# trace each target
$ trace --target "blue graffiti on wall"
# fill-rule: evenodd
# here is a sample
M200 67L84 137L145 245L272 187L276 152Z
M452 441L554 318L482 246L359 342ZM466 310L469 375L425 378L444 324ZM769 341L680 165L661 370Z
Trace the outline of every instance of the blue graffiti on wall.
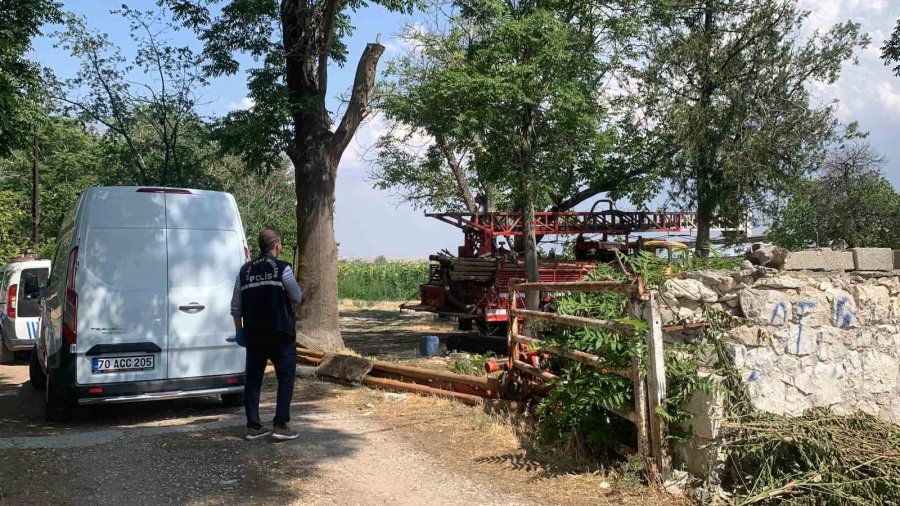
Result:
M770 324L775 325L784 325L787 323L788 315L788 309L787 302L783 301L775 305L772 311L770 318Z
M854 316L853 312L849 305L851 301L848 297L843 297L836 301L833 319L833 324L843 329L849 328L853 320Z
M817 302L809 300L805 300L797 303L798 322L798 326L796 342L796 349L795 354L800 356L800 350L804 324L803 326L804 319L811 311L817 307Z

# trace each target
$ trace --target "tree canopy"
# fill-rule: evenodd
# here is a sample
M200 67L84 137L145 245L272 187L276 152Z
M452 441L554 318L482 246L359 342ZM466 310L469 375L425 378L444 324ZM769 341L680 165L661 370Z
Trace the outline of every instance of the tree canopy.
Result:
M846 22L804 38L800 30L809 13L798 11L793 0L694 0L686 2L660 3L652 12L653 23L645 35L647 65L636 74L638 107L632 117L649 153L647 157L669 179L672 199L684 207L696 207L698 214L697 249L704 251L711 225L736 226L746 212L770 210L769 203L790 190L792 184L818 165L824 147L837 125L831 104L815 104L807 88L811 81L834 83L843 67L868 40L856 22Z
M815 178L806 180L796 188L785 207L778 213L769 233L771 241L790 249L799 249L809 246L825 246L842 243L852 247L885 247L900 249L900 236L896 235L900 227L900 195L879 171L885 160L860 139L853 139L840 144L832 151Z
M882 48L882 58L886 66L894 65L893 70L894 75L900 77L900 19L898 19L895 27L889 38L885 42Z
M0 0L0 156L7 154L10 149L30 138L30 134L43 102L42 90L39 65L27 58L27 54L31 47L31 39L39 33L43 24L59 20L61 5L51 0Z
M616 155L617 133L610 122L608 88L615 66L627 55L628 42L636 32L635 15L613 1L598 9L594 2L526 2L506 3L477 0L458 0L436 3L428 13L430 25L409 25L400 36L408 50L389 64L379 106L389 124L389 132L379 139L372 175L378 188L391 189L417 207L478 211L515 208L521 200L522 150L526 142L536 207L567 209L603 191L622 196L639 188L636 171L631 171Z

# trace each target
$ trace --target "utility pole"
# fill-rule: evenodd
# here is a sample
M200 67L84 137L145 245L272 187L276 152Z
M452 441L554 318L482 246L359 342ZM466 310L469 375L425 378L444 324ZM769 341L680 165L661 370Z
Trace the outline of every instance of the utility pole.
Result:
M39 230L41 218L40 214L39 195L39 163L41 155L38 141L37 128L33 127L33 155L32 178L32 234L33 248L36 255L39 247Z

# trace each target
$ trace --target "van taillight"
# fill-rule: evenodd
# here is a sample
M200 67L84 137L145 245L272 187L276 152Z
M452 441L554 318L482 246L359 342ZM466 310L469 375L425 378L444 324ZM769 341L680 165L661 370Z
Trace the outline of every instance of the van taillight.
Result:
M245 246L244 249L245 261L248 262L250 261L250 256L248 247Z
M191 190L181 189L160 188L152 187L143 187L138 189L135 191L142 193L155 193L178 194L192 194Z
M16 318L17 290L17 284L11 284L8 289L7 310L7 314L8 318L12 319Z
M77 265L77 259L78 247L76 246L71 251L68 262L62 327L62 335L64 343L69 344L74 344L77 340L77 294L75 290L75 285Z

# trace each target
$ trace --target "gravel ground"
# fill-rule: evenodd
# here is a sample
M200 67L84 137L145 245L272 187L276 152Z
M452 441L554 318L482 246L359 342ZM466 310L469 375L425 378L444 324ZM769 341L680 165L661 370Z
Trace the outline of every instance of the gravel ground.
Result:
M176 403L148 403L80 414L70 426L45 426L38 421L40 396L30 393L25 366L0 367L0 434L7 437L0 438L0 504L46 503L53 504L211 504L234 503L273 504L529 504L523 498L494 490L490 483L463 476L429 456L366 412L327 408L302 399L294 407L294 425L301 438L293 442L243 441L243 418L239 408L225 408L210 400L187 400ZM271 402L265 402L263 412L271 416Z

